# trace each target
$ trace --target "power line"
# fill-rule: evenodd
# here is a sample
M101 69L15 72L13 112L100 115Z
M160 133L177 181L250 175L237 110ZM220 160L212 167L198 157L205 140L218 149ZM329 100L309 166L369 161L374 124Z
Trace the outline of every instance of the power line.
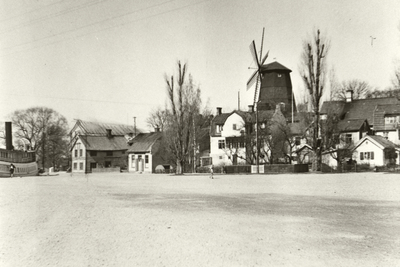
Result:
M14 31L23 27L29 25L29 26L35 23L43 21L52 18L67 14L75 11L81 9L89 7L93 5L96 5L100 3L109 0L94 0L96 1L87 2L83 4L76 6L70 8L56 13L50 14L46 16L28 21L24 23L10 27L4 31L0 32L0 34L4 34L9 32Z
M42 7L31 10L14 16L1 20L0 19L0 23L3 22L7 21L11 19L19 17L27 14L32 13L43 8L43 6ZM47 7L52 6L63 2L65 2L61 0L61 1L56 2L46 5L44 5L44 7Z
M86 99L78 98L64 97L44 96L35 95L19 94L11 94L13 93L7 95L21 96L26 97L33 97L51 99L65 100L82 101L87 102L104 103L119 104L138 105L146 105L144 106L154 105L154 103L136 102L118 101L102 100ZM4 99L4 102L8 102L10 101L5 101Z
M213 1L211 0L204 0L196 3L190 4L173 9L162 12L143 18L134 20L124 23L111 26L95 31L79 35L65 39L60 40L45 44L40 47L36 47L32 49L41 48L61 42L82 37L114 28L123 26L139 21L155 17L169 13L179 10L206 2ZM85 28L111 20L129 15L145 10L159 6L163 5L170 2L176 1L178 0L170 0L159 4L144 8L127 13L114 17L104 20L87 25L74 29L59 33L55 34L39 39L10 47L6 47L5 49L9 49L14 48L33 43L43 40L47 39L67 33L73 32L81 29ZM0 56L0 58L6 56L16 54L27 51L28 51L33 49L24 50L7 54Z

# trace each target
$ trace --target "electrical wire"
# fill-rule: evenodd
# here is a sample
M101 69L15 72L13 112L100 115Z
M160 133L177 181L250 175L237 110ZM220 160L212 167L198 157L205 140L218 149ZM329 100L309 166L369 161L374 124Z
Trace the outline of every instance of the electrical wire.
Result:
M47 20L48 19L56 17L63 15L85 8L102 3L103 2L109 0L94 0L96 1L87 2L83 4L76 6L70 8L56 13L50 14L46 16L28 21L24 23L17 25L15 25L1 32L0 31L0 35L3 34L14 31L28 25L30 26L35 23Z
M32 48L34 49L41 48L58 43L65 41L82 37L104 31L114 28L121 27L135 22L152 18L159 16L179 10L206 2L213 1L211 0L205 0L190 4L169 10L162 12L143 18L129 21L125 23L114 25L95 31L75 36L69 38L56 41L42 45L43 46ZM25 45L35 43L47 39L68 33L77 31L81 29L96 25L104 22L136 13L159 6L164 5L170 2L176 1L178 0L170 0L159 4L144 8L127 13L100 21L90 24L74 29L59 33L48 36L32 41L9 47L3 49L11 49ZM3 55L0 56L0 58L11 55L31 50L33 49L24 50Z

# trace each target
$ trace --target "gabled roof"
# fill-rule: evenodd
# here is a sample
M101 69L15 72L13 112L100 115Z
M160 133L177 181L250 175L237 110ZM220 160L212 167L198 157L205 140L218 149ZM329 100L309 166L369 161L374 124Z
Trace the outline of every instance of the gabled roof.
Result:
M381 98L361 99L357 99L350 102L338 101L328 101L324 102L321 108L321 114L328 114L329 112L333 112L339 115L343 115L345 119L349 120L360 119L365 119L371 124L369 125L374 125L374 112L375 108L379 105L383 105L400 104L400 101L396 98Z
M128 148L127 141L125 137L121 136L115 136L111 138L104 136L79 135L79 138L85 146L86 150L93 151L114 151L127 150Z
M83 132L79 134L86 135L106 135L107 133L107 129L111 129L112 136L113 135L122 135L120 136L126 135L130 133L134 133L135 131L135 127L130 125L118 124L109 123L91 122L87 121L77 120L75 125L72 129L71 132L77 128L77 126L81 128ZM142 132L140 129L136 128L136 133Z
M359 131L365 122L366 124L367 122L367 120L363 119L355 119L351 120L343 120L339 121L337 126L339 131L344 132Z
M161 132L153 132L149 133L141 133L136 136L136 137L129 141L128 146L129 144L128 152L151 152L152 147L155 142L163 137L163 133Z
M266 64L261 66L261 72L268 72L277 70L291 72L291 70L281 64L276 61L273 62L268 64Z
M358 147L367 140L371 141L373 143L381 149L390 148L394 148L399 149L399 146L398 146L392 142L382 136L374 135L367 135L356 143L353 149L355 150Z
M387 105L377 105L374 111L374 130L377 131L396 130L396 124L385 124L385 116L388 115L400 115L400 104L391 104Z

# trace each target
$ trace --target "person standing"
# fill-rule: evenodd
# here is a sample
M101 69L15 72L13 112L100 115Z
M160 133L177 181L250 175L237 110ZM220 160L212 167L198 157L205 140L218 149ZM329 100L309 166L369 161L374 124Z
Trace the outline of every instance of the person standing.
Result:
M213 179L213 165L211 165L210 168L210 178Z
M15 166L11 163L10 168L9 166L10 173L10 177L14 177L13 176L15 170Z

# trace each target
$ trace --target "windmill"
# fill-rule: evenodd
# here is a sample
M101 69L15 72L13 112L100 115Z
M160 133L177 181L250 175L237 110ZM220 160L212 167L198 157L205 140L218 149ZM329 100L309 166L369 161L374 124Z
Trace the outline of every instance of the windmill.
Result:
M264 37L264 34L265 28L263 28L263 29L260 52L259 59L257 52L255 43L254 39L250 45L250 49L253 59L256 64L256 69L254 73L251 76L247 83L247 90L248 90L253 87L254 83L256 83L255 88L254 98L253 105L255 106L257 102L257 93L259 88L258 88L261 81L262 76L261 72L261 68L264 63L268 57L269 51L267 53L263 58L262 55Z
M254 39L250 45L250 50L255 63L256 63L256 70L252 75L248 81L247 84L247 90L249 90L254 84L255 82L255 91L254 95L253 106L255 107L256 123L255 131L256 137L256 156L255 154L256 159L257 173L259 173L259 155L258 132L258 119L257 96L258 88L261 83L262 76L261 69L261 68L268 56L269 52L269 50L263 58L262 54L265 28L263 28L262 38L261 43L261 47L259 57L258 56L255 43Z

